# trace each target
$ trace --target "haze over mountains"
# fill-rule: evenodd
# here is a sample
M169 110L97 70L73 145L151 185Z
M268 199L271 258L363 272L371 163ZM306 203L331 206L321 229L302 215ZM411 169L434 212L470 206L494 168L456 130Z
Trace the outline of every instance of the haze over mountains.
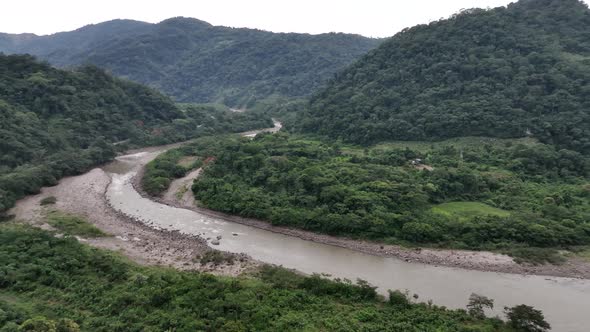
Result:
M380 40L354 35L335 33L316 35L289 33L275 33L259 30L214 26L196 19L178 17L156 24L127 20L117 20L87 26L77 30L46 36L0 34L0 53L30 53L61 67L66 67L89 63L105 68L115 74L156 88L182 102L219 102L234 106L245 106L271 95L294 97L307 96L336 73L379 44Z
M448 19L404 30L339 74L329 85L312 99L310 108L295 125L306 131L365 144L386 140L432 140L465 136L520 137L531 135L547 143L590 154L590 16L590 11L585 4L577 0L522 0L511 5L490 10L476 9L463 12Z

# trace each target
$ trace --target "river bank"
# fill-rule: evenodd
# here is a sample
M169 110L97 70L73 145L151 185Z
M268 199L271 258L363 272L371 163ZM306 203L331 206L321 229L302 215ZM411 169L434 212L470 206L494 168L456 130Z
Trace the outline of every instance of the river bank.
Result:
M111 236L98 238L78 239L82 242L98 248L106 249L118 252L139 264L165 266L183 270L196 270L215 274L235 276L257 267L260 263L253 260L245 255L235 255L234 264L200 264L198 258L212 250L208 247L205 239L175 231L162 230L150 227L139 220L124 215L111 208L105 198L105 193L111 181L111 177L100 168L96 168L85 174L62 179L57 186L44 188L40 194L27 197L19 201L10 213L15 215L15 220L43 228L50 228L44 222L44 214L49 210L53 209L82 216L89 222ZM57 198L56 205L41 206L40 201L47 196L53 196Z
M173 207L141 196L132 184L140 179L142 167L169 147L137 150L132 154L120 156L113 162L82 175L63 179L57 186L43 189L42 193L19 201L11 213L30 223L42 222L43 213L48 207L40 207L41 199L48 196L57 196L57 202L52 208L86 217L88 221L112 236L105 238L80 240L93 246L117 251L140 264L167 266L178 269L202 271L226 275L237 275L254 271L261 262L283 266L306 274L323 273L338 278L353 280L360 278L376 286L379 293L385 295L388 289L406 289L421 296L419 301L429 301L452 308L464 308L470 293L477 293L493 298L498 309L492 313L500 315L503 307L525 303L543 310L548 320L560 331L583 331L580 327L590 323L584 309L589 305L590 284L589 280L509 273L489 272L489 265L469 269L440 264L421 264L417 258L428 260L431 249L415 250L402 248L400 252L419 256L398 256L387 246L337 238L289 229L279 229L263 222L228 216L196 207L190 209ZM234 264L201 265L197 257L217 250L235 255ZM431 263L446 259L456 251L443 251L433 250ZM175 187L179 189L189 184L192 179L184 178ZM167 198L183 198L169 192ZM195 169L189 177L199 175ZM191 191L185 191L183 196L190 195ZM193 204L184 200L183 205ZM497 261L498 266L505 263Z
M273 225L268 222L226 214L198 206L192 195L190 188L192 183L201 173L200 169L192 171L184 177L173 181L167 191L160 197L153 197L142 190L140 181L143 175L143 166L131 181L134 188L141 196L169 206L191 210L200 214L261 229L272 232L295 237L305 240L349 249L377 256L397 258L408 262L489 272L496 272L527 275L533 275L590 279L590 262L576 258L571 258L561 265L542 265L518 264L509 256L492 252L461 250L421 248L407 248L396 245L390 245L327 235L315 233L303 230ZM183 187L189 190L183 191L181 196L176 194Z
M38 203L43 197L54 196L58 199L56 208L65 212L82 215L101 230L114 236L110 238L84 240L94 246L120 251L139 263L165 265L182 269L196 269L232 275L239 274L249 266L261 264L249 258L240 257L242 267L236 268L202 266L195 262L195 257L215 248L207 240L195 236L155 229L132 216L124 215L108 204L105 194L112 178L106 173L118 171L127 156L142 155L131 163L136 173L130 181L136 191L143 197L169 206L190 210L203 215L313 242L349 249L376 256L396 258L406 262L490 272L590 279L590 262L579 258L570 258L562 265L538 265L518 264L509 256L490 252L420 248L410 248L319 234L303 230L277 226L263 221L230 215L200 207L194 198L190 189L192 182L200 174L200 170L194 170L182 178L174 180L167 191L160 197L152 197L142 190L140 182L143 175L144 166L162 152L181 145L182 142L170 145L133 150L126 155L117 158L119 162L114 162L101 169L95 169L83 175L63 179L58 186L43 189L41 194L28 197L18 202L11 212L19 219L40 223L43 209ZM262 131L271 132L279 131L281 125L275 120L275 127ZM241 134L248 137L259 131L254 131Z
M47 211L56 210L81 216L102 231L112 236L97 238L79 238L80 241L95 247L119 252L138 264L166 266L182 270L193 270L222 275L235 276L254 270L262 264L247 255L220 251L208 246L207 240L197 235L151 227L140 219L120 212L111 206L106 198L106 192L112 181L111 173L130 170L124 160L128 155L141 155L137 163L129 167L143 169L143 166L163 152L190 142L188 141L161 146L133 149L118 157L112 162L81 175L62 178L56 186L42 188L40 194L28 196L18 201L8 213L15 216L16 221L47 229L53 228L43 221ZM232 263L211 263L201 264L199 258L215 250L233 257ZM246 132L241 135L250 137L260 132L276 132L282 127L281 123L273 119L274 127ZM54 205L44 206L40 204L41 200L51 195L58 200ZM185 195L189 201L193 196Z

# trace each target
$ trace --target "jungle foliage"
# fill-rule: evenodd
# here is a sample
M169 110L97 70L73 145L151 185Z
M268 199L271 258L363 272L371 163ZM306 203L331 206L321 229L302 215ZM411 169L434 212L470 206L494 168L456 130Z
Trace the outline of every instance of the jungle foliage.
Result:
M37 193L42 186L54 185L60 177L81 173L96 165L111 160L118 151L129 147L162 144L178 141L216 132L239 131L269 126L272 122L269 117L255 113L236 114L209 106L183 105L180 109L167 97L155 91L135 83L114 78L96 67L87 66L71 71L58 70L29 56L6 56L0 54L0 212L10 208L17 199L29 194Z
M320 134L362 144L369 144L386 140L439 140L452 137L479 136L506 138L532 136L545 143L586 154L590 153L590 61L590 9L580 0L522 0L503 7L492 9L468 9L449 18L403 30L336 76L326 88L315 94L306 110L297 120L289 123L290 127L302 131Z
M428 244L444 247L479 249L528 248L532 247L561 248L590 244L590 188L589 183L590 159L576 152L559 150L551 146L529 140L500 140L477 138L433 144L429 148L413 149L399 143L378 145L369 149L280 134L260 135L253 139L230 140L217 151L215 161L206 166L193 188L196 198L207 207L228 213L267 220L274 224L301 228L313 231L397 243Z

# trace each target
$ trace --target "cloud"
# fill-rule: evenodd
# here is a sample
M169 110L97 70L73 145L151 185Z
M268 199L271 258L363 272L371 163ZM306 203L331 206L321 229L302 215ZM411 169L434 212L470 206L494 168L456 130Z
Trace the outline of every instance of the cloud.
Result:
M74 0L20 0L3 3L0 15L0 31L12 33L29 32L43 34L73 30L85 25L120 18L132 19L155 23L174 16L194 17L216 25L255 28L278 32L293 32L310 33L339 32L354 33L376 37L388 37L404 28L450 16L464 8L481 8L502 6L514 1L506 0L418 0L406 1L384 0L302 0L293 1L249 0L145 0L141 1L105 0L98 1Z

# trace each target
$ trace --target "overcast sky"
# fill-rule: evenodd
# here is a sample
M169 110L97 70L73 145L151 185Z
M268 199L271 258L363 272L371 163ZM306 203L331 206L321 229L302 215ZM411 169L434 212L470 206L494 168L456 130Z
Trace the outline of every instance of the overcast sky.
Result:
M56 32L73 30L88 24L97 23L118 18L132 19L155 23L174 16L194 17L216 25L255 28L277 32L301 32L310 33L339 32L356 33L371 37L389 37L404 28L449 16L464 8L505 6L514 0L282 0L94 0L3 0L0 12L0 32L17 33L30 32L38 34L48 34Z

